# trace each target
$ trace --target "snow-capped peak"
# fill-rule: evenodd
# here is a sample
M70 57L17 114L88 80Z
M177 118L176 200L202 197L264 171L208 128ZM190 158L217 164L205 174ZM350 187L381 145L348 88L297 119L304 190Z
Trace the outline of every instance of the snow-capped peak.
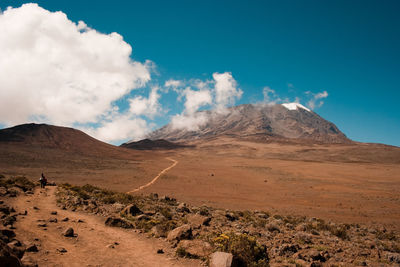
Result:
M285 103L281 105L283 106L289 110L298 110L296 109L301 108L310 112L312 111L299 103Z

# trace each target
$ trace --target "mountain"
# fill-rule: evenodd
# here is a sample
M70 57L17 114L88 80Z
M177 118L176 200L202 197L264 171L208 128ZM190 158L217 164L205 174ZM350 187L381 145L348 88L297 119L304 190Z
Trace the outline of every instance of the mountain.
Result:
M200 111L194 116L204 116L207 118L206 122L200 125L197 130L190 130L175 127L171 123L155 131L148 136L152 139L165 139L171 141L187 141L195 139L226 135L249 138L266 139L299 139L327 143L346 143L351 142L334 124L324 119L314 112L297 103L280 104L271 105L263 104L245 104L229 108L223 112L213 111Z
M120 155L127 150L100 141L86 134L79 130L71 128L42 124L37 124L31 123L29 124L24 124L0 130L0 145L11 145L16 147L33 148L49 149L63 151L68 151L85 155Z
M162 139L154 140L146 139L141 140L136 142L132 142L124 143L120 146L122 147L139 150L146 150L169 149L173 149L185 147L185 146Z

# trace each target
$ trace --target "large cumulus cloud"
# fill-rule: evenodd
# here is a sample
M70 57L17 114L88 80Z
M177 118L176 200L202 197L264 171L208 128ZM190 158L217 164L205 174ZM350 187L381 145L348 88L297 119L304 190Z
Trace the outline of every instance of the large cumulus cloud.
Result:
M29 121L38 121L64 125L69 125L91 123L100 123L101 128L107 127L109 120L102 125L103 119L115 114L116 107L113 102L128 94L131 90L144 86L150 79L150 62L141 63L131 60L132 47L117 33L104 34L90 28L83 22L74 23L62 12L51 12L40 7L36 4L26 4L18 8L9 8L0 14L0 123L7 125L19 124ZM119 114L118 119L124 118L132 124L136 123L142 127L146 127L143 122L126 114ZM103 130L102 139L108 141L115 139L111 134L107 135ZM153 92L149 103L155 106L153 102L156 97ZM136 99L137 104L144 99Z

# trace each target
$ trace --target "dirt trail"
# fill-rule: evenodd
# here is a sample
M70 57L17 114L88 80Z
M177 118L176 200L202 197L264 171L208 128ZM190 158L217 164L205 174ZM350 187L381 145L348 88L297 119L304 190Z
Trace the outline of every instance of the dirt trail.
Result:
M25 252L41 266L200 266L200 261L175 258L173 249L165 241L147 237L134 231L104 226L104 217L83 213L63 210L56 206L55 187L49 187L45 189L37 189L33 195L18 197L13 204L17 211L27 210L27 216L18 216L16 227L17 240L35 243L39 249L38 253ZM62 232L70 226L77 232L77 237L63 237ZM49 218L57 218L58 222L54 223L49 222ZM37 226L44 219L47 227ZM157 249L164 249L165 254L157 254ZM60 248L65 248L67 252L63 253L59 252ZM61 220L66 217L70 218L65 223ZM51 211L56 211L58 215L51 215Z
M171 158L165 158L173 162L173 164L163 170L148 183L133 190L127 192L128 194L130 193L134 193L139 191L150 186L156 182L161 175L165 173L169 170L176 166L178 163L178 161Z

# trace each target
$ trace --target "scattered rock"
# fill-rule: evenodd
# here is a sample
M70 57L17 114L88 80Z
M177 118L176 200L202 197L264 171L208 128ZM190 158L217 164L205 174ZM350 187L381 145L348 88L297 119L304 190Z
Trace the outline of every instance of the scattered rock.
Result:
M181 212L185 212L190 213L190 209L186 206L186 203L182 203L184 202L181 203L177 206L176 211Z
M49 222L56 223L58 222L57 218L51 218L50 217Z
M36 245L31 243L28 243L26 246L26 252L37 252L39 251Z
M105 247L110 248L114 249L115 248L114 244L110 244Z
M21 264L22 263L24 267L38 267L38 264L33 260L31 256L27 255L24 255L21 260Z
M232 265L233 256L231 253L219 252L215 252L211 254L210 259L210 267L231 267Z
M74 237L74 229L70 227L71 228L66 229L63 233L64 236L67 237Z
M47 227L47 224L45 223L40 223L36 225L39 227Z
M278 232L279 234L280 230L280 229L277 224L276 224L272 222L266 225L266 229L271 232Z
M105 225L113 227L129 228L133 228L134 227L133 224L121 218L115 217L108 217L105 222Z
M168 242L169 241L173 241L177 240L177 241L185 239L190 239L192 236L192 229L190 225L186 224L185 224L170 231L167 237Z
M179 248L184 249L184 250L189 256L197 258L201 258L206 257L211 254L213 249L211 245L207 242L200 240L182 240L178 246L178 250Z
M159 237L165 237L167 236L167 232L161 225L157 225L153 227L152 228L150 232L153 236L158 238Z
M126 207L121 211L121 215L128 216L128 215L132 216L136 216L143 213L135 204L131 204Z
M57 251L61 253L65 253L68 251L66 249L62 247L63 248L58 248Z
M51 215L57 215L57 211L53 211L52 210Z
M11 216L10 215L8 216L3 219L2 220L3 225L5 226L9 225L13 225L16 221L16 217L15 215Z
M157 252L157 254L164 254L164 253L163 249L158 249Z
M400 264L400 253L388 253L387 252L386 257L388 260L389 261L393 263L397 263Z
M61 221L66 222L70 220L68 219L70 218L66 217L61 220Z
M230 221L234 221L238 219L238 217L232 212L227 212L225 215L226 218Z
M5 205L0 205L0 212L5 213L3 214L9 215L11 211L10 207Z
M39 210L39 208L35 206L34 205L33 209L38 210Z
M197 214L189 214L187 217L188 222L191 226L193 229L197 229L201 227L203 225L209 225L209 223L211 220L211 218L209 217L204 216Z
M0 187L0 196L5 196L7 193L7 189L4 187Z

